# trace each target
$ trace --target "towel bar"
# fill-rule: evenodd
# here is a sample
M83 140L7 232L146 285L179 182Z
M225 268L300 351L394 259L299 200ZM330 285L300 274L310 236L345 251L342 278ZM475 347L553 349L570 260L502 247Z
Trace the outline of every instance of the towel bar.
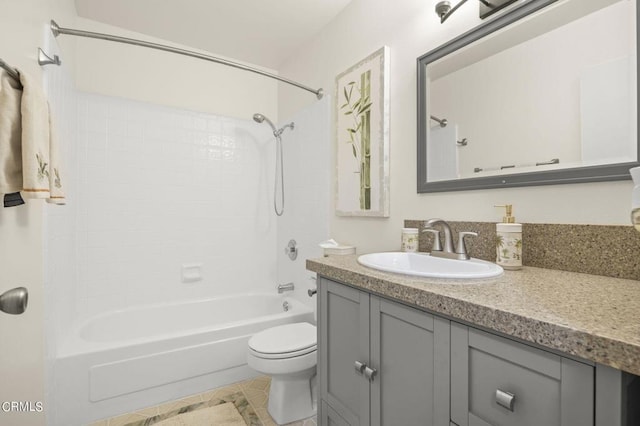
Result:
M10 66L4 61L0 58L0 67L4 69L12 78L19 82L20 80L19 74L17 70L14 68Z

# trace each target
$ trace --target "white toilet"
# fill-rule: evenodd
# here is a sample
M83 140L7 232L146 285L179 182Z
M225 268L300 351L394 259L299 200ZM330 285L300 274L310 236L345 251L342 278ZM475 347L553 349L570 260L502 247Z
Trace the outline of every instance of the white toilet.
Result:
M282 325L267 329L252 336L249 341L247 358L249 366L259 372L271 376L271 381L268 405L269 414L279 425L310 417L316 414L315 388L316 378L317 350L317 335L315 326L306 322Z

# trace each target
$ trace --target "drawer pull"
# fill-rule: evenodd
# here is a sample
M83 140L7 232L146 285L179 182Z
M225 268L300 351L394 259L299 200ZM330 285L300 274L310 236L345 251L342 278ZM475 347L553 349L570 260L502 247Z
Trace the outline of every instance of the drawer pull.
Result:
M374 378L377 373L377 369L373 368L373 369L367 366L366 368L365 366L364 373L365 377L370 381L373 381Z
M367 368L366 364L362 363L358 361L355 361L355 363L354 367L357 373L361 375L362 375L365 368Z
M498 389L495 396L497 404L513 412L514 410L515 395L511 393L503 391Z

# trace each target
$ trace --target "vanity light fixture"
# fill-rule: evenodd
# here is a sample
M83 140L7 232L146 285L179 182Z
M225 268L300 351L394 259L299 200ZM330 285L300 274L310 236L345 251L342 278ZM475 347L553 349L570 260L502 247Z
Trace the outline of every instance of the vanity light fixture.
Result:
M479 0L479 15L482 20L494 13L518 0ZM462 5L468 1L466 0L460 0L453 8L450 1L444 0L437 3L435 7L436 14L440 17L440 22L443 23Z

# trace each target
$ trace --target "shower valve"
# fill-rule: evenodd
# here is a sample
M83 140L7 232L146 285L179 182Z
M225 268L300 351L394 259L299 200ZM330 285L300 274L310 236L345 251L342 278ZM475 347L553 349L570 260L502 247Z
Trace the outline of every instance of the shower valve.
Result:
M298 250L296 241L292 239L291 239L288 244L285 248L285 253L292 261L296 260L298 254Z

